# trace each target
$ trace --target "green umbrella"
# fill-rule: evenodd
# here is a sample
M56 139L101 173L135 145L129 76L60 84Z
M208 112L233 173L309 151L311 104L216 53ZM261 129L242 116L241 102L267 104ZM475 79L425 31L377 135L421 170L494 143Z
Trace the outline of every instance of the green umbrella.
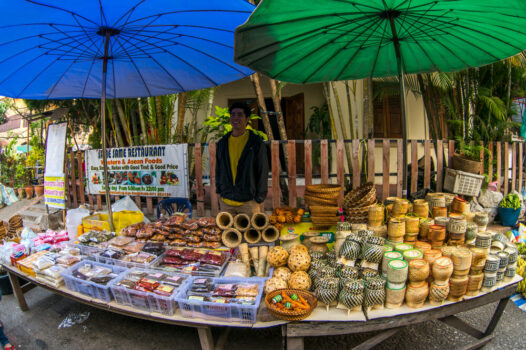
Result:
M526 0L518 0L316 0L291 1L287 0L264 0L257 8L246 23L236 29L235 61L278 80L297 83L313 83L318 82L392 76L398 75L401 87L402 125L406 145L405 109L403 73L421 73L435 71L454 71L488 64L512 56L526 49ZM407 188L406 165L406 146L404 150L404 193Z

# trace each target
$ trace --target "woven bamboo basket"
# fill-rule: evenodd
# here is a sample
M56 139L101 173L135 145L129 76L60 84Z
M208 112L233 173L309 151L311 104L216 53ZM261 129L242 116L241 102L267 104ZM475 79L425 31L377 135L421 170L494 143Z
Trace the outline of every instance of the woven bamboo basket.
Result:
M308 185L304 188L306 193L310 193L314 195L317 194L334 194L339 195L339 194L341 190L341 186L337 185L325 184L320 184L316 185Z
M336 225L339 220L340 220L340 216L311 216L311 220L313 224L313 225L317 226Z
M368 206L369 205L376 201L376 190L374 184L369 182L351 191L345 196L343 204L343 208L351 208Z
M290 321L298 321L307 318L317 306L317 298L311 293L306 291L293 289L280 289L272 292L266 295L265 300L266 307L273 316L279 319ZM302 297L306 300L310 307L308 310L295 312L291 311L286 311L278 309L272 304L272 299L277 295L282 293L283 292L288 294L292 293Z
M353 223L366 223L368 222L369 214L369 209L374 206L376 206L376 204L374 203L368 206L357 208L346 208L345 211L346 221Z
M380 205L377 205L369 207L368 214L369 225L374 226L380 226L383 224L385 215L385 208Z
M326 206L314 205L310 205L309 208L311 216L336 216L338 213L339 207L337 206Z
M336 206L337 204L337 198L333 199L326 199L306 194L304 196L305 202L309 207L312 205L318 206L322 205L323 206Z

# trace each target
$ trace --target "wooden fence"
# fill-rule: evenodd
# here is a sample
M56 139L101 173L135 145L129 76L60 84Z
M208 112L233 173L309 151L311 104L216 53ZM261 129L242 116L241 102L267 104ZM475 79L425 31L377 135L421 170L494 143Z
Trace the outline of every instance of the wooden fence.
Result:
M269 147L270 162L269 193L266 203L266 210L289 204L295 206L303 195L304 186L316 183L327 184L331 183L346 184L347 190L354 188L367 181L373 181L377 187L378 199L384 199L389 196L402 196L403 170L402 158L404 142L400 139L370 139L368 140L307 140L271 141ZM409 194L427 188L436 191L442 191L444 170L451 162L455 147L455 141L409 140L407 146L408 160ZM481 174L486 173L490 179L495 178L498 182L498 187L504 194L516 190L520 191L525 184L523 157L524 151L524 142L490 142L482 145L490 150L486 155L481 150L480 158L483 163ZM189 160L192 153L196 164L195 173L190 176L192 198L197 215L216 214L219 209L219 199L215 191L215 165L216 143L189 145ZM74 208L86 203L99 210L105 205L104 195L87 195L85 191L86 181L84 170L84 152L67 153L66 173L66 194L68 208ZM154 212L154 207L161 198L135 196L133 200L151 216ZM279 146L287 147L289 151L288 172L281 171L280 154L283 148ZM287 185L288 203L284 203L279 179L284 180ZM351 166L346 166L345 147L350 151ZM299 163L304 170L302 174L297 173ZM343 189L339 197L342 201L344 193ZM118 200L120 196L112 196L112 200ZM303 147L303 155L298 151ZM313 157L314 150L317 156Z

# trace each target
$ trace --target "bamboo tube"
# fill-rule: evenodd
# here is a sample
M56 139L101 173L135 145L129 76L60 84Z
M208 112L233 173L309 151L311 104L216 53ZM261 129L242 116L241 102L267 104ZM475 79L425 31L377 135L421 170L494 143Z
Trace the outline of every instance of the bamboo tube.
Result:
M262 230L262 238L265 242L270 243L274 242L279 239L280 232L279 231L276 227L272 225L268 225L265 229Z
M243 232L247 231L250 227L250 218L247 214L241 213L239 214L238 214L234 217L233 222L234 228L241 232Z
M233 226L234 221L233 218L231 214L227 212L220 212L216 217L216 223L218 227L222 230L226 230Z
M222 241L224 245L230 248L234 248L238 246L239 246L242 241L242 234L238 230L231 228L224 231L223 230L222 237Z
M251 219L252 227L258 230L263 230L267 227L269 223L269 219L267 215L264 213L256 213L254 214L253 214Z
M244 238L247 243L254 244L259 243L261 239L261 232L255 229L251 228L244 232Z
M260 246L259 249L259 264L257 272L257 276L260 277L264 277L265 275L266 266L267 262L268 246L264 245L266 246Z
M259 269L259 260L258 247L250 247L249 250L252 262L255 270L257 274L257 272Z
M241 261L246 265L247 269L247 271L250 271L250 259L248 249L248 244L246 243L241 243L239 246L239 250L241 257Z

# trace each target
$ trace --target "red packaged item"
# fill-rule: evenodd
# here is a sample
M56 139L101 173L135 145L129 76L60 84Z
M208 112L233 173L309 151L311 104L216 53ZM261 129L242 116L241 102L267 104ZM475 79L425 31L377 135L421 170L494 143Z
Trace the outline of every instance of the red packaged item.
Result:
M183 255L184 249L180 248L173 248L175 249L170 249L166 251L165 255L168 256L177 257L181 257Z
M181 258L186 260L189 261L199 261L199 260L204 253L199 251L195 249L191 249L187 248L183 250L181 257Z
M221 243L219 242L202 242L202 247L204 248L213 249L217 249L221 247Z
M171 244L178 246L182 246L181 247L186 245L186 241L182 239L175 239L171 241Z
M165 264L170 264L183 265L188 264L188 262L178 257L171 257L167 256L163 258L162 262Z
M198 243L202 241L200 237L195 235L189 235L185 237L185 240L188 242Z
M211 217L203 217L205 218L200 218L198 221L198 225L202 227L207 227L214 226L215 224L215 218Z
M199 237L203 237L204 235L204 234L203 230L199 229L198 230L192 231L192 234Z
M188 242L185 244L189 247L194 248L203 248L204 246L204 242Z
M174 288L174 287L166 285L159 285L153 292L158 295L165 296L169 296L173 294Z
M202 263L220 266L224 263L226 258L226 254L216 251L208 251L199 261Z
M151 292L152 291L157 288L160 284L160 283L154 280L152 280L145 278L141 278L137 283L136 287L139 286Z
M205 241L210 242L219 242L221 240L221 236L219 235L217 235L205 234L203 238Z
M181 227L186 230L196 230L200 227L199 226L196 221L190 220L188 220L188 221L182 224Z

